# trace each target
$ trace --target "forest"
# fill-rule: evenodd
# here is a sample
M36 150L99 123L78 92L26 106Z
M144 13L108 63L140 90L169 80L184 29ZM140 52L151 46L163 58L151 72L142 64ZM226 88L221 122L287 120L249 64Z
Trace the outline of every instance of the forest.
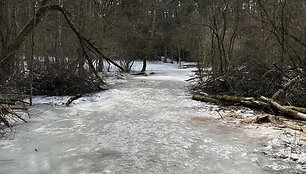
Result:
M305 149L306 115L306 1L302 0L25 0L0 0L0 168L7 173L48 173L53 169L55 173L113 173L213 173L226 173L230 171L237 173L285 172L292 173L306 172L306 153ZM10 136L10 132L17 128L16 140L8 142L1 138ZM28 167L22 167L11 168L17 164L23 164ZM29 163L19 156L30 157ZM27 128L19 122L29 122Z
M306 24L303 20L306 14L306 5L304 1L270 0L224 0L220 1L208 0L83 0L74 1L64 0L55 1L49 0L38 1L4 0L1 3L0 30L0 51L1 55L0 68L0 78L1 90L9 93L43 95L70 95L98 91L103 83L103 77L99 77L98 73L108 71L108 64L115 64L119 71L129 72L131 66L135 60L145 61L142 72L146 70L146 60L159 60L163 57L171 61L193 61L197 63L199 77L210 77L205 81L200 83L196 88L214 93L231 94L245 96L258 96L262 95L271 97L287 83L291 82L289 86L274 98L293 105L305 106L306 82L304 78L306 62L306 40L305 36ZM206 68L212 71L206 72Z

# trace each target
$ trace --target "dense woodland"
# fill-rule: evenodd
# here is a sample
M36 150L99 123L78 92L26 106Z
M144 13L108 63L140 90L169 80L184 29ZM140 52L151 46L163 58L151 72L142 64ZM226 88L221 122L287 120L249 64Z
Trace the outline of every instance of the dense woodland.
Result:
M142 72L146 70L146 60L162 60L171 62L192 61L197 62L198 74L201 80L195 89L210 93L216 93L246 96L266 96L275 98L285 103L304 107L306 103L306 82L305 78L306 58L306 2L301 0L166 0L28 0L1 0L0 5L0 86L2 93L65 95L70 95L103 89L105 75L110 63L117 67L118 71L129 72L134 60L144 61Z

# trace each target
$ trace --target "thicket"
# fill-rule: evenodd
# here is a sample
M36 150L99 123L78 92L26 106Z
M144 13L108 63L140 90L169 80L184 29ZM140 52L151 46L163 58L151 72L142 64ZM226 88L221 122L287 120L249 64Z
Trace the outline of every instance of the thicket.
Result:
M306 23L302 20L306 17L305 2L301 0L295 1L279 0L254 0L250 1L246 0L208 1L203 1L203 6L190 16L188 20L191 27L187 27L183 24L179 30L183 37L183 41L190 40L193 45L189 44L190 48L189 50L197 60L200 68L198 73L200 77L204 77L209 79L200 81L198 85L195 86L195 90L216 94L222 94L248 96L256 97L265 96L273 98L284 104L289 105L306 106L306 101L305 97L306 92L305 75L306 59L305 55L306 47L306 39L305 35ZM208 73L204 71L207 66L213 69ZM197 34L189 34L185 31L191 31L188 33L199 33ZM191 42L185 42L186 45Z

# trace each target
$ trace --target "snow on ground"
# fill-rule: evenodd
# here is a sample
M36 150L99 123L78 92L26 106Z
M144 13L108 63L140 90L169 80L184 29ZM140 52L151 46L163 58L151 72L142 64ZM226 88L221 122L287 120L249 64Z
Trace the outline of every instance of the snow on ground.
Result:
M147 65L147 73L155 73L148 76L139 76L134 78L138 79L149 80L164 80L183 81L188 79L188 77L192 77L194 73L190 72L197 69L193 68L185 69L179 69L179 65L177 64L158 62L151 62L149 61ZM33 105L45 105L60 106L64 106L67 101L71 96L37 96L33 98ZM125 74L117 72L117 68L111 65L110 72L106 72L106 76L105 79L107 84L111 87L120 84L128 82L128 79L133 78L133 76L129 74ZM74 101L72 104L78 104L90 100L88 99L94 97L101 98L101 93L97 93L93 94L85 95L84 97ZM140 71L142 67L142 61L135 61L132 67L132 71ZM182 62L182 64L187 65L192 65L195 63L189 62ZM172 72L167 74L166 76L160 72L167 72ZM102 94L107 96L107 92Z
M280 128L275 125L271 123L265 123L261 124L251 123L250 120L253 120L257 117L259 113L247 108L242 107L224 108L217 109L219 113L219 118L215 117L216 121L223 125L231 127L235 127L246 133L249 137L254 137L264 140L261 142L261 148L257 149L258 153L262 153L272 158L276 159L279 164L274 166L269 166L269 168L274 170L281 171L290 168L292 173L306 173L306 134L300 131L295 130L287 128ZM220 118L220 113L223 117L223 119Z
M145 76L141 76L135 77L136 79L155 80L163 80L178 81L182 81L187 80L193 76L194 76L194 73L190 72L197 69L196 68L180 69L178 64L164 63L158 62L160 63L149 63L148 65L147 72L150 73L154 73L153 75ZM141 69L142 63L138 62L135 64L134 70L137 70ZM183 62L184 65L190 64L194 64L192 63Z
M35 129L35 134L49 132L53 134L45 136L54 136L58 134L64 134L71 131L71 135L78 134L77 136L87 136L86 132L95 136L104 135L95 139L91 138L93 142L103 142L110 150L114 145L119 152L121 147L129 147L130 136L135 134L135 137L152 138L150 135L143 132L154 133L160 136L166 136L170 135L175 137L165 137L162 139L154 138L162 142L152 142L151 145L157 143L156 146L163 142L168 143L173 140L176 147L175 153L180 150L178 154L174 153L169 155L187 155L187 149L190 149L194 142L201 142L195 147L197 151L191 153L196 155L195 159L188 159L196 161L196 163L187 163L193 166L200 165L202 160L196 158L208 158L202 152L209 154L215 153L226 159L240 158L237 154L241 150L243 151L242 158L248 158L244 148L236 146L226 145L221 144L216 146L215 141L222 141L228 135L221 135L203 126L199 131L194 127L189 127L183 128L179 127L191 123L199 123L205 125L208 123L219 124L221 133L227 134L240 142L239 135L234 134L229 128L239 129L244 134L249 137L253 137L259 140L260 147L253 150L257 153L263 154L269 158L275 159L275 163L268 162L263 165L263 169L281 171L280 173L285 173L290 169L288 173L306 172L306 150L305 135L299 132L288 129L282 129L276 128L268 124L256 125L258 124L244 124L243 120L256 117L257 113L252 110L245 108L226 108L211 104L192 101L189 96L180 96L182 100L171 101L171 95L177 95L177 91L169 89L169 86L163 86L163 80L174 87L178 81L181 82L192 77L194 68L184 69L179 69L178 64L166 64L159 62L148 62L147 73L154 72L148 76L135 76L113 72L107 74L108 78L106 80L110 85L110 90L87 95L73 102L70 107L49 108L45 105L63 106L69 98L69 96L57 97L52 97L42 96L34 97L33 104L40 107L34 107L31 112L38 116L30 119L30 126L40 125L40 119L44 119L47 125L39 126ZM136 105L152 106L156 107L154 96L151 89L146 87L149 85L156 86L157 82L160 89L154 89L159 99L157 101L166 102L170 101L174 103L167 103L167 108L161 108L161 115L146 120L142 117L132 122L129 117L134 114L139 112ZM106 123L104 119L100 124L106 124L107 128L84 127L84 123L92 125L97 123L91 123L92 113L106 112L100 117L110 119L108 109L124 119L113 122ZM133 142L131 148L135 150L135 154L129 154L138 160L146 160L136 155L139 153L144 157L151 158L145 153L147 151L153 154L154 149L146 149L147 147L137 141ZM191 110L196 113L189 113L185 110L179 111L175 111L175 114L182 113L187 117L181 123L178 116L168 110L172 108L177 109L176 105L182 103L189 106L186 108ZM124 84L130 81L131 79L136 80L139 87L135 88L138 92L133 89L125 88ZM0 144L1 149L13 149L14 143L3 140ZM134 62L133 71L139 71L142 66L142 62ZM135 101L130 99L129 95L133 96L138 95L144 101ZM79 150L87 155L80 147L68 149L69 153ZM128 156L120 158L125 162L132 160ZM211 138L200 140L206 136L205 134L212 134ZM120 111L113 110L112 107L116 108L124 106ZM153 112L152 108L148 108L144 113ZM136 144L144 152L137 152ZM170 160L166 156L162 156L162 160ZM258 157L252 157L252 161L258 161ZM66 128L66 124L72 124L73 127ZM115 103L106 103L110 100L115 100ZM118 140L127 141L124 145ZM166 144L166 147L172 147L172 144ZM78 116L79 112L84 114L84 116ZM78 137L74 140L80 144ZM45 119L54 120L49 123ZM95 158L95 154L87 158ZM182 135L190 134L189 138ZM58 115L64 115L62 120ZM221 166L215 166L211 163L212 168ZM88 121L82 117L89 117ZM164 135L165 131L169 131L167 135ZM233 167L230 163L225 165ZM138 161L138 163L144 163L144 161ZM165 99L159 98L164 95ZM119 88L112 88L118 86L122 86ZM98 119L93 119L96 121L102 121ZM47 159L48 155L42 157ZM115 170L123 171L120 168ZM167 97L168 93L173 93ZM38 117L43 114L43 118ZM73 120L69 120L71 115ZM93 149L88 149L88 153ZM35 138L40 139L39 135ZM152 96L143 96L148 94ZM80 132L74 133L75 130ZM176 138L180 138L179 142ZM179 145L183 145L181 149ZM184 169L188 169L187 165ZM150 125L153 123L157 125ZM120 89L123 88L124 92Z
M260 152L272 157L278 159L287 163L288 165L297 164L296 169L298 171L302 171L306 172L306 135L302 132L286 128L278 128L268 124L269 125L250 125L245 127L245 132L250 136L262 138L266 139L265 143L263 143L263 148L260 149Z
M65 103L69 98L69 96L35 96L37 97L33 97L33 105L45 105L60 106L65 104Z

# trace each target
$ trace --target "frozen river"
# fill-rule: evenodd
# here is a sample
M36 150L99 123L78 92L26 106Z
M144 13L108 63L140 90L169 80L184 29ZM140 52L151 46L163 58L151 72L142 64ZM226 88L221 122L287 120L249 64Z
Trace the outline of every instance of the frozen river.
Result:
M176 65L166 64L151 64L148 68L156 73L147 77L129 77L109 90L81 99L69 107L59 106L38 105L33 107L30 112L38 117L32 117L27 124L17 126L15 134L11 140L1 140L0 147L0 174L43 174L52 173L56 174L95 173L129 173L133 174L152 173L186 174L190 173L235 174L251 174L270 173L263 170L261 165L266 166L273 166L274 161L257 152L260 140L246 135L241 130L237 129L222 127L212 123L198 122L196 118L214 116L213 106L191 100L188 90L188 84L183 80L189 78L190 69L176 69Z

